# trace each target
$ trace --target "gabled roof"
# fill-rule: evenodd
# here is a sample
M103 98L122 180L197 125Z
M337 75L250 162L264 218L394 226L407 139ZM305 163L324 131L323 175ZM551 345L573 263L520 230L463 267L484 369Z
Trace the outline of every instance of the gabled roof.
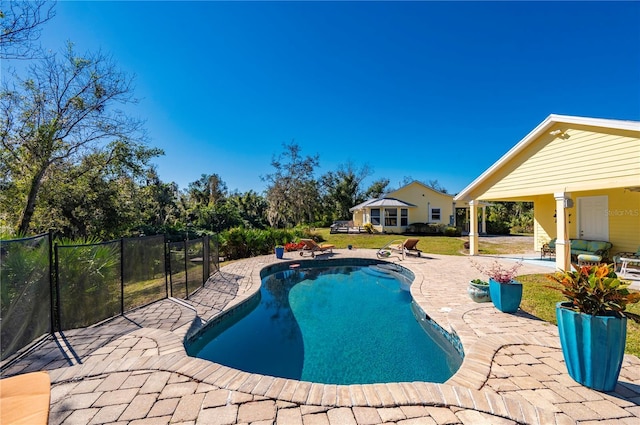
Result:
M569 124L614 129L634 131L640 131L640 122L634 121L619 120L571 116L551 114L496 162L454 197L454 201L470 199L472 192L486 180L490 177L504 165L532 143L556 124Z
M406 208L417 207L414 205L395 198L387 197L379 198L370 199L349 209L350 212L367 208L373 208L396 207Z
M447 193L439 191L429 186L418 180L413 180L413 181L395 190L389 192L389 194L397 192L415 183L419 184L420 185L429 190L442 195L448 196L453 198L454 195Z

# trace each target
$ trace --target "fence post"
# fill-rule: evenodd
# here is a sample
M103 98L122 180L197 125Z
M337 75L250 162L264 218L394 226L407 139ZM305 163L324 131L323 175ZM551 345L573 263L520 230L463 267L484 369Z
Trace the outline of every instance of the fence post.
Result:
M58 242L54 246L55 275L56 297L56 303L57 309L56 320L58 325L56 330L60 331L62 330L61 311L61 295L60 288L59 267L59 263Z
M215 248L215 256L214 261L215 271L218 272L220 271L220 264L219 266L220 257L219 253L220 253L219 237L219 233L216 233L214 242Z
M48 235L49 273L50 302L50 324L51 328L50 331L51 335L55 335L55 308L54 304L55 300L54 279L55 281L54 272L53 235L51 230L49 230Z
M124 238L120 238L120 274L121 292L120 297L121 297L120 301L121 313L122 316L124 313Z
M184 240L183 242L184 246L184 260L185 280L186 298L188 301L189 297L188 278L188 272L187 268L188 260L188 240Z
M208 281L209 273L209 236L204 234L202 243L203 249L203 254L202 252L203 258L203 280L202 284L204 288L207 279Z
M170 258L167 262L168 257L167 252L167 238L165 233L163 236L164 257L165 265L164 269L165 279L165 288L166 296L168 299L169 295L169 285L168 285L170 277ZM168 273L169 275L169 280L167 277ZM168 271L169 273L166 272Z

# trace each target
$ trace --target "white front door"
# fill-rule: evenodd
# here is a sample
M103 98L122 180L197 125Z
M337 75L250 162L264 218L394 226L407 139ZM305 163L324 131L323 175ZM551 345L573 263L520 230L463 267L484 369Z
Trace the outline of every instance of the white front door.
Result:
M577 230L579 239L609 241L608 196L593 196L591 197L581 197L577 198Z

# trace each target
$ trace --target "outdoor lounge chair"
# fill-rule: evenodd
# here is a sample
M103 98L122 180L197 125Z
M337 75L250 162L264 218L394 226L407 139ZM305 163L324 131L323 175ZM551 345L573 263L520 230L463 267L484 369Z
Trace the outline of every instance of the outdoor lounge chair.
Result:
M303 256L307 253L310 253L313 259L316 255L327 253L332 253L332 251L335 246L331 244L324 244L318 245L314 240L310 239L300 239L300 242L304 243L304 248L300 251L300 255Z
M415 255L419 257L421 256L421 251L416 247L420 239L410 238L403 241L399 240L395 240L387 244L376 252L379 258L388 257L391 252L400 252L403 257L408 254Z
M617 270L619 270L618 274L626 279L640 279L640 248L639 246L636 252L618 252L613 258L614 264Z
M19 424L32 425L41 424L46 425L48 422L50 398L50 379L47 372L33 372L2 379L0 381L0 423L5 424Z

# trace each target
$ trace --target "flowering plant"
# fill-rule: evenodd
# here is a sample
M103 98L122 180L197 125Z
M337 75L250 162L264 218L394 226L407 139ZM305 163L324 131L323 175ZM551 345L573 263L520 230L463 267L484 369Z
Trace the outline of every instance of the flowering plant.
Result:
M640 301L640 292L630 292L628 288L630 283L620 280L614 270L614 264L602 264L591 266L581 266L573 265L575 271L559 271L552 275L546 275L549 279L561 285L561 289L550 285L549 287L560 291L569 301L573 310L595 316L603 316L612 314L626 316L640 324L640 315L624 311L627 305L636 303Z
M502 283L512 283L517 275L517 270L523 265L522 262L518 262L510 267L506 267L501 264L496 260L488 266L483 266L477 263L472 261L473 266L478 270L485 274L490 278L497 282Z
M303 248L304 248L305 244L303 242L293 243L295 242L291 242L286 244L285 245L285 251L289 252L299 250Z

